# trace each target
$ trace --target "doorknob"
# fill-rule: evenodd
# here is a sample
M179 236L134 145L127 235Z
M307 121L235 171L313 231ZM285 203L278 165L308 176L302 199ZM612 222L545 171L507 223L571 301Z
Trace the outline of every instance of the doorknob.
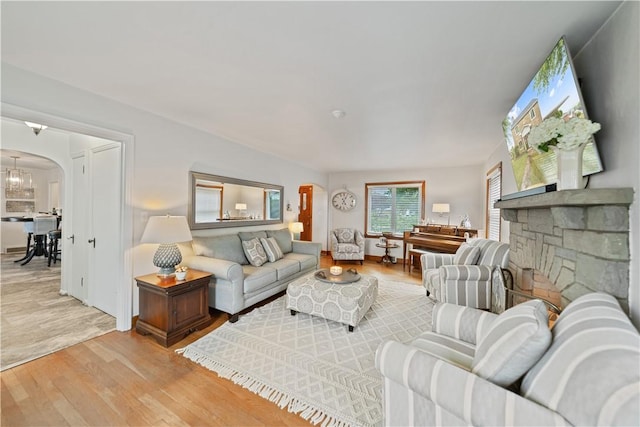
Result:
M75 235L70 235L72 236L67 237L67 239L72 241L72 244L76 243L75 242Z
M93 248L95 248L96 241L95 236L93 239L89 239L88 242L89 243L93 243Z

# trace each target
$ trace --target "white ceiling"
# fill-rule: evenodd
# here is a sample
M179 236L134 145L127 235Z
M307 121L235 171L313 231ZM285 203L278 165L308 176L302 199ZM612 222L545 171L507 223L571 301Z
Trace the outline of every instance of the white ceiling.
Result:
M621 2L537 2L54 2L6 2L1 2L2 61L133 106L324 171L370 170L482 164L502 141L501 121L559 38L564 35L574 57ZM337 120L330 113L337 108L346 111L346 117Z

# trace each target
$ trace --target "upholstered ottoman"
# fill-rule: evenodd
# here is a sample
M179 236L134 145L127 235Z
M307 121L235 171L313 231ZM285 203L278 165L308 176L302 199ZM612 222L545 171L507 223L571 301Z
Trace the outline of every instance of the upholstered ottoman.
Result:
M309 314L348 325L348 329L351 333L369 309L377 297L378 289L378 282L376 277L364 275L360 275L360 279L356 282L345 284L330 283L316 279L313 273L295 280L289 284L286 293L286 307L291 310L292 316L299 312Z

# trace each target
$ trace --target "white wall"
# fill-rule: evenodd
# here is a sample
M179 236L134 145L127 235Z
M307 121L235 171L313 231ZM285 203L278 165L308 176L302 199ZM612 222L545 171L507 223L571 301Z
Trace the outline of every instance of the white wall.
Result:
M478 177L481 173L481 166L471 166L467 167L441 168L418 170L399 170L334 173L330 174L328 191L329 197L336 191L345 187L357 196L357 205L352 211L342 212L335 209L329 203L329 231L336 228L349 227L358 229L364 232L365 220L365 183L371 183L405 181L425 181L425 206L424 214L425 218L429 217L435 222L447 224L447 217L441 218L431 212L432 203L449 203L451 211L450 216L450 223L458 226L464 214L468 214L473 228L484 228L483 206L484 202L484 181L479 181ZM365 250L366 255L382 256L385 250L375 247L376 239L367 239ZM391 255L402 259L402 247L391 251Z
M631 187L635 190L634 200L630 210L630 246L631 254L629 299L630 303L630 314L635 325L640 328L640 205L638 197L640 186L640 89L639 85L640 65L639 44L640 36L638 27L640 3L627 0L611 17L580 52L574 53L575 72L582 83L581 88L589 118L602 124L602 130L595 135L605 170L591 177L587 188L610 188ZM500 142L485 164L485 171L501 160L503 165L503 194L509 194L517 191L506 143ZM508 222L503 222L502 241L508 241Z

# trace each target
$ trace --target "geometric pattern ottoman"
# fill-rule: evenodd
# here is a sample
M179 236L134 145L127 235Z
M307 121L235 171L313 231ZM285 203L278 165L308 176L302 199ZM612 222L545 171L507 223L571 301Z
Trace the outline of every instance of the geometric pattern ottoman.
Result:
M330 283L318 280L314 277L314 273L294 280L289 284L286 293L286 308L291 310L291 316L299 312L346 324L351 333L370 308L378 295L378 281L376 277L365 275L360 275L360 279L356 282L345 284Z

